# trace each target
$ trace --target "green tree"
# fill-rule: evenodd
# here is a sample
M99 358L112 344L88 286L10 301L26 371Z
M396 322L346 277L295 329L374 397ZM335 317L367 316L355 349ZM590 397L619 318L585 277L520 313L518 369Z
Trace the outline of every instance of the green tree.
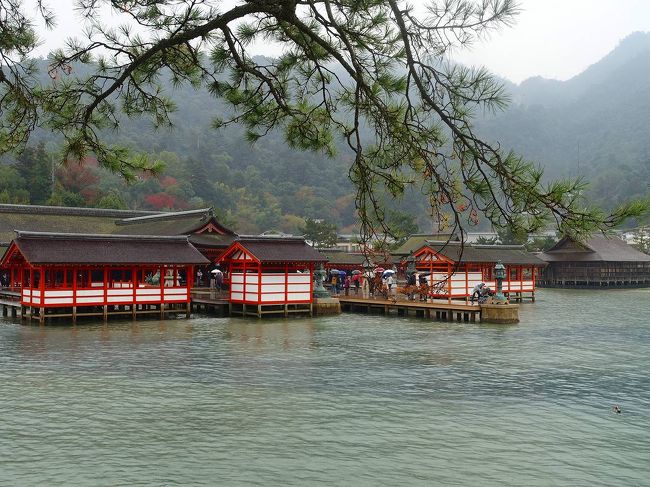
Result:
M25 188L25 181L14 167L2 164L0 167L0 203L27 204L30 202L30 197L29 193Z
M647 209L641 202L626 203L608 215L602 209L586 206L581 196L585 186L581 180L564 180L544 185L540 167L477 137L473 124L475 111L501 109L506 103L502 85L483 69L469 69L449 62L448 52L513 21L519 8L515 0L430 0L421 15L404 0L249 0L232 6L216 0L179 3L171 0L98 0L78 2L87 24L88 40L70 40L67 47L52 54L50 76L58 82L32 89L34 78L28 69L0 79L7 96L2 98L4 147L13 148L41 114L41 122L64 136L64 156L79 161L92 151L104 166L132 180L139 169L160 170L159 165L122 147L108 145L101 139L102 130L119 127L121 112L130 117L148 116L155 127L170 125L175 104L160 81L168 73L174 85L205 86L230 108L214 124L217 128L242 123L250 142L279 129L290 147L333 155L342 140L351 156L349 175L357 190L355 200L365 237L378 225L388 231L383 194L399 199L413 185L427 197L432 217L438 221L448 219L454 228L476 224L483 213L497 226L511 226L516 234L538 230L554 219L562 233L580 237L596 229L604 230ZM11 14L1 48L24 60L37 41L29 20L16 13L20 0L0 0L0 7ZM101 24L100 10L108 5L140 29L116 29ZM249 47L257 41L282 43L284 53L276 59L253 57ZM21 123L13 112L30 109L34 104L40 110L29 112ZM8 138L12 122L20 129L14 139Z
M45 143L41 142L35 147L26 147L18 156L15 166L19 174L24 180L26 184L26 188L30 194L30 202L33 204L44 204L50 197L52 190L52 157L45 149Z
M313 246L319 248L330 248L335 246L337 241L337 230L335 225L322 220L307 218L304 226L301 230L306 240L311 241Z
M84 197L80 193L67 190L57 183L54 191L46 202L47 205L57 206L80 207L88 206Z
M113 190L99 198L95 206L98 208L117 209L128 209L128 207L122 198L119 192Z
M398 210L388 210L387 214L388 218L387 222L387 226L391 229L392 235L395 241L392 247L396 248L400 246L408 239L410 235L415 234L419 232L419 225L417 224L415 216Z

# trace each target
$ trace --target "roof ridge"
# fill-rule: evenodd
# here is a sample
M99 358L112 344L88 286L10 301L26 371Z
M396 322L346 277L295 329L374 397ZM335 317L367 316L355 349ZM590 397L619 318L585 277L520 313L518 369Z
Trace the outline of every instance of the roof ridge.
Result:
M156 214L160 212L144 210L127 210L100 208L75 207L38 205L0 204L0 212L13 213L47 214L56 215L96 216L101 216L121 218L130 215L130 217Z
M147 241L171 241L188 242L188 236L183 235L177 236L134 235L114 234L93 234L71 233L47 232L37 232L33 231L13 230L17 233L17 238L38 239L55 239L62 240L74 238L80 240L103 240L126 241L130 240Z
M198 209L173 212L162 212L157 214L132 217L123 219L116 221L116 225L126 225L139 223L153 221L168 220L172 220L180 217L203 214L208 217L214 217L213 207Z
M470 244L473 248L480 249L491 249L512 250L525 250L525 246L517 244L474 244Z
M268 242L270 241L275 242L282 241L280 242L299 243L306 243L304 237L292 237L272 236L250 235L239 235L236 241L248 243L249 242Z

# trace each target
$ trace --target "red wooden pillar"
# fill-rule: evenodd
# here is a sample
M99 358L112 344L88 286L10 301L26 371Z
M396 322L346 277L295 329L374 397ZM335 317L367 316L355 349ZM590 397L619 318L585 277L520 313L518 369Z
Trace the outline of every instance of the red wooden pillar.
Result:
M536 267L533 265L531 268L532 283L532 287L533 291L536 289Z
M186 275L186 279L187 295L188 301L190 300L193 275L193 267L194 266L190 265L189 266L185 266Z
M137 277L137 275L138 269L135 267L131 267L132 279L132 305L134 310L137 302L138 275Z
M105 266L103 270L103 292L104 290L103 304L105 307L108 303L108 285L109 281L108 276L108 268Z
M262 267L259 263L257 266L258 272L257 270L258 280L258 285L257 304L261 306L262 300Z
M465 291L466 303L467 301L468 296L469 298L469 275L468 277L469 272L469 268L467 264L465 264Z
M165 281L164 277L165 267L161 265L159 268L159 273L160 277L159 281L160 291L160 302L164 304L164 281Z
M78 287L77 276L78 271L77 267L72 267L73 273L73 280L72 284L73 292L72 301L73 308L76 308L77 302L77 285Z
M243 271L242 269L243 275L243 292L242 299L243 303L246 303L246 295L247 275L247 262L248 261L244 260L243 265Z
M41 275L40 283L41 299L41 303L42 305L44 301L43 301L45 289L45 267L41 265L40 270L40 277Z
M39 321L44 324L45 314L45 267L41 265L40 270L41 276L40 283L40 312Z
M433 285L433 257L431 253L429 251L429 283L432 287ZM425 301L426 303L426 299L425 297Z
M29 279L30 299L30 306L32 306L33 302L33 292L35 288L34 283L34 268L30 266L29 273Z
M285 263L284 268L285 272L284 281L284 285L285 305L288 301L288 287L289 283L287 282L289 281L288 276L288 263Z

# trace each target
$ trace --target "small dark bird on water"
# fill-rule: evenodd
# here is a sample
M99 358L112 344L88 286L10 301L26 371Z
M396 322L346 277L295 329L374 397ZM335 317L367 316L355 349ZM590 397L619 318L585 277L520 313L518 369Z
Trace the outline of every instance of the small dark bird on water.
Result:
M613 412L615 412L617 414L621 414L621 409L618 405L614 405L612 408Z

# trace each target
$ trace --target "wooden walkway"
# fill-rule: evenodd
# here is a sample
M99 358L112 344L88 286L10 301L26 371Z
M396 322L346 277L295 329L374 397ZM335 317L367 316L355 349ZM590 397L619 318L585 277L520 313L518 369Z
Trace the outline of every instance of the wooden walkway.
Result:
M229 296L228 291L217 291L206 288L193 289L191 295L192 310L209 314L215 314L219 316L233 316L237 315L246 316L252 316L260 318L265 315L288 316L292 314L303 314L312 315L312 303L269 305L230 303L228 299Z
M0 307L2 312L2 316L7 316L11 314L12 318L16 318L21 307L20 302L20 291L15 291L7 288L0 290Z
M217 314L221 316L227 316L229 313L228 291L221 291L221 292L207 288L193 288L191 292L191 310L193 311L213 314Z
M477 304L455 303L446 301L442 302L421 302L417 301L365 298L353 296L346 296L340 295L338 298L341 305L342 311L353 312L367 312L380 311L387 315L394 311L401 316L408 316L411 312L416 316L421 316L425 318L442 320L447 321L469 321L474 322L481 321L481 307Z
M343 312L378 312L389 315L393 312L399 316L413 315L436 320L475 322L481 321L481 307L476 304L467 304L463 302L425 302L376 298L368 298L340 295L338 298ZM76 313L75 317L92 316L106 318L111 315L127 315L135 319L135 315L148 314L157 314L163 316L167 313L181 313L189 315L190 311L223 316L235 314L262 316L256 305L249 309L233 309L228 300L228 293L213 291L207 289L192 289L191 296L190 310L184 305L180 307L159 307L153 306L122 307L104 314L103 310ZM35 319L40 321L40 317L27 307L22 307L19 301L20 292L3 288L0 292L0 307L3 316L21 317L23 319ZM287 315L298 312L311 314L311 307L304 309L287 309L269 310L273 314ZM45 314L43 318L72 317L72 314L57 314Z

